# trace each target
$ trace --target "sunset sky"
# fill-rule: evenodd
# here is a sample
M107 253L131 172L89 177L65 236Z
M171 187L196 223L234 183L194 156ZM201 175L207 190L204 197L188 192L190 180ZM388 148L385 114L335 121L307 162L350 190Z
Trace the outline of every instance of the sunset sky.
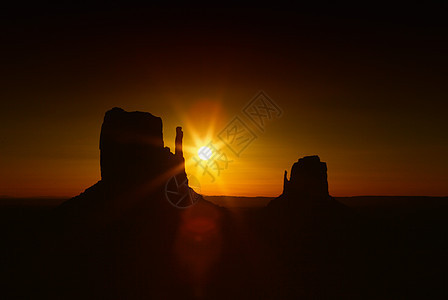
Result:
M448 196L447 27L442 7L379 8L368 10L339 8L291 10L284 7L264 8L162 8L148 7L120 9L114 7L82 9L65 7L46 9L41 7L11 8L2 12L1 25L2 29L0 109L0 195L20 197L77 195L100 179L99 158L99 136L104 113L115 106L131 111L146 111L162 118L165 144L174 151L175 126L183 126L187 173L198 178L202 193L207 195L276 196L282 192L283 170L289 170L294 162L306 155L317 155L327 163L330 194L334 196L370 195L415 195ZM219 141L218 135L238 115L258 137L237 157L229 152L231 162L213 182L193 161L198 149L212 141ZM284 111L281 115L267 122L263 132L244 115L243 109L261 89Z

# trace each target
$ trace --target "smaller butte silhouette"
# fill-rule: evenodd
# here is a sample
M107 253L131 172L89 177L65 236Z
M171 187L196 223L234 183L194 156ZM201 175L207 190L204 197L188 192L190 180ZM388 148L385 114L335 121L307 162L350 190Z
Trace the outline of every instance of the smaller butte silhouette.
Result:
M325 162L321 162L319 156L314 155L301 158L292 165L290 179L287 178L287 171L284 172L284 178L283 193L278 197L272 200L268 205L268 210L281 210L288 214L304 214L312 211L314 215L326 212L334 213L346 207L335 200L329 194L327 176L327 166Z

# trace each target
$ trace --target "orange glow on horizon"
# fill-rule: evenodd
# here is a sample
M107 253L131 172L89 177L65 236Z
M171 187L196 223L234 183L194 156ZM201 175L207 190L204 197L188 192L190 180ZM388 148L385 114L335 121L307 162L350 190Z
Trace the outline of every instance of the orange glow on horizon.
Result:
M198 150L212 141L215 147L227 149L218 137L219 133L234 116L240 113L239 109L230 110L229 107L240 107L252 96L252 92L244 96L226 95L222 92L208 98L191 96L183 101L177 95L165 95L163 106L145 105L146 97L136 97L136 103L123 108L129 111L137 110L150 112L162 118L165 144L174 151L175 126L182 126L184 133L183 147L187 175L197 177L201 194L208 195L251 196L279 196L282 191L284 170L290 171L292 164L303 156L317 154L328 166L329 192L334 196L379 195L413 195L446 196L446 185L444 164L427 164L425 152L444 160L443 148L433 149L419 144L413 148L380 144L381 140L375 144L366 146L346 138L343 143L334 137L328 127L306 126L319 122L308 116L320 113L304 105L304 112L288 110L282 118L271 122L264 133L257 131L257 139L238 157L227 150L229 163L227 168L212 180L198 164ZM4 154L0 159L3 166L0 175L0 196L29 197L39 196L52 197L73 197L98 181L100 176L98 140L104 111L111 107L101 107L89 122L74 121L69 135L64 134L56 140L52 135L42 137L34 142L31 138L20 138L15 151L10 150L7 161ZM49 125L36 129L37 133L50 132L56 135L59 129ZM334 118L332 111L321 118ZM229 99L236 99L234 103L223 103ZM28 147L35 149L31 152L23 151ZM282 101L281 105L286 106L288 101ZM171 109L165 109L168 102ZM286 128L299 128L294 131ZM353 134L357 134L356 127Z

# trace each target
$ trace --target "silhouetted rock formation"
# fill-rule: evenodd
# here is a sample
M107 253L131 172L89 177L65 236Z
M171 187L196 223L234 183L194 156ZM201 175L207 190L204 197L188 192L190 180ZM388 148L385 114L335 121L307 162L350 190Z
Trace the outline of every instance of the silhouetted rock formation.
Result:
M162 120L148 113L140 112L126 112L119 108L114 108L106 113L102 126L100 138L100 152L101 172L102 180L117 183L125 181L128 182L149 173L160 173L160 170L154 170L155 166L159 168L163 167L162 165L154 165L154 158L159 157L163 155L161 151L164 146L162 132Z
M127 112L119 108L114 108L106 113L102 127L100 139L100 148L101 172L102 180L108 183L121 186L129 184L133 185L160 175L174 167L178 167L178 172L184 172L182 145L182 131L179 126L176 130L176 152L174 156L168 149L164 147L161 118L153 116L152 114L144 112Z
M329 195L328 188L326 163L320 161L319 156L308 156L299 159L292 167L289 181L286 170L284 176L284 189L282 195L270 202L265 210L267 218L264 231L270 240L270 244L278 245L275 249L277 257L281 257L284 265L285 278L296 278L292 281L301 282L302 286L285 286L285 294L294 295L298 298L307 298L310 292L315 298L330 299L341 290L354 292L356 288L350 287L351 274L359 274L360 270L356 269L351 261L356 255L356 240L359 235L351 227L358 228L355 224L350 211L343 205ZM351 298L349 293L341 298ZM343 253L337 249L344 249ZM347 249L349 244L351 249Z
M164 206L169 203L162 196L165 184L171 177L176 176L178 182L188 182L186 174L182 149L182 141L183 135L181 127L176 127L176 147L175 154L171 153L169 148L164 146L161 118L146 112L127 112L120 108L114 108L105 113L100 136L100 152L101 180L80 195L71 199L63 204L60 210L64 210L71 214L82 215L104 213L114 208L114 214L120 214L141 202L152 195L157 194L157 198L144 205L159 205Z
M228 217L225 210L205 200L188 186L182 147L183 134L181 126L176 128L175 153L171 153L169 148L164 146L161 119L145 112L127 112L119 108L114 108L106 113L100 135L101 180L77 196L60 205L55 211L48 240L42 251L44 266L38 266L38 274L48 286L42 289L49 293L41 298L70 299L103 299L183 298L202 289L209 276L209 271L215 267L225 249L223 240L228 239ZM195 198L195 206L179 207L169 201L168 190L181 199L184 194Z
M290 180L287 179L287 171L285 171L284 180L284 185L283 194L287 194L292 193L315 197L328 197L327 167L325 162L321 162L318 156L308 156L301 158L292 166Z
M290 180L287 179L287 170L284 174L283 194L269 203L268 207L281 207L304 206L312 207L321 206L342 206L330 196L328 191L327 172L327 167L325 162L321 162L318 155L302 157L292 166Z

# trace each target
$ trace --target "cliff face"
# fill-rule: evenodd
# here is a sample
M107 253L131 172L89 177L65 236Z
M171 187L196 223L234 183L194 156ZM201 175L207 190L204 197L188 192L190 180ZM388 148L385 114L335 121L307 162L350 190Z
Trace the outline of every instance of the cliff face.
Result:
M114 108L105 114L104 121L102 125L100 139L100 159L102 180L107 181L116 181L134 178L142 175L145 168L148 169L154 156L161 156L163 148L162 121L159 117L156 117L149 113L139 112L126 112L119 108Z
M152 114L144 112L127 112L119 108L114 108L106 113L100 134L100 158L102 182L116 186L114 187L130 185L153 179L158 176L162 176L164 172L178 165L180 173L184 173L182 146L182 131L180 127L177 128L176 137L176 155L172 155L169 148L164 148L161 118L153 116Z

